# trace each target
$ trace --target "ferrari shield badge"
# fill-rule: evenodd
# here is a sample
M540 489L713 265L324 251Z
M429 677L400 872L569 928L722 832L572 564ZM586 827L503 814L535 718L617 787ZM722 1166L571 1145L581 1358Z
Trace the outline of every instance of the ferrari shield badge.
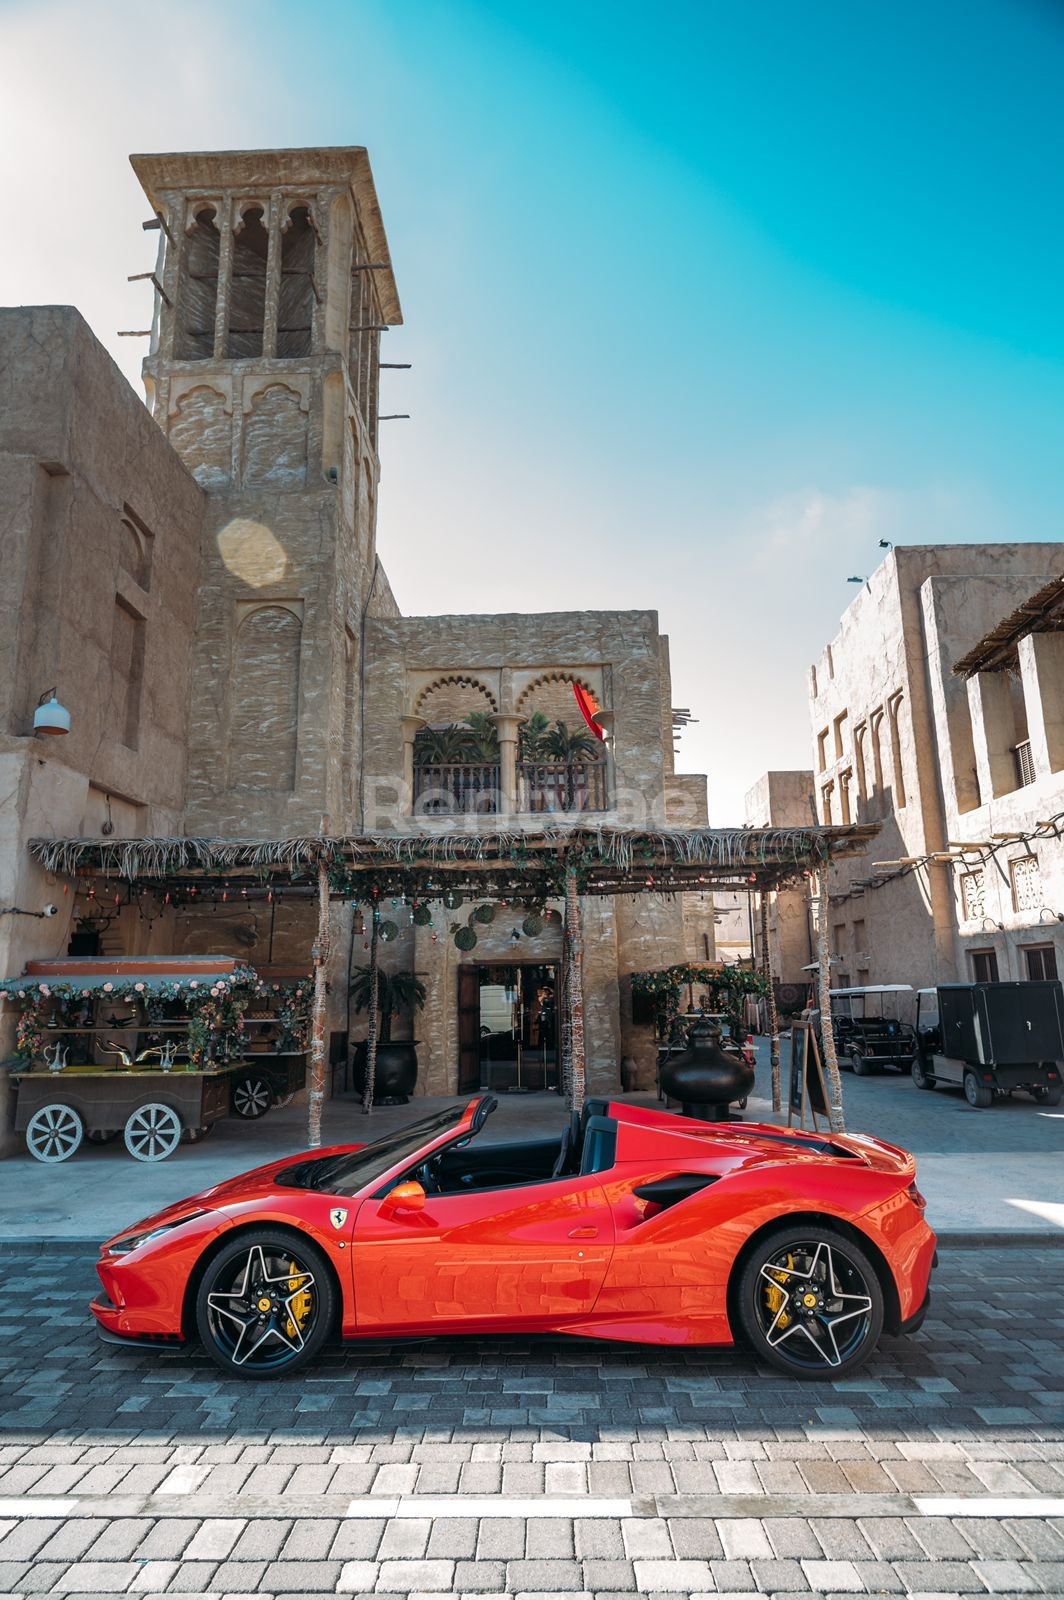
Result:
M333 1208L329 1214L330 1220L334 1228L338 1230L343 1227L347 1219L348 1214L347 1210L340 1208Z

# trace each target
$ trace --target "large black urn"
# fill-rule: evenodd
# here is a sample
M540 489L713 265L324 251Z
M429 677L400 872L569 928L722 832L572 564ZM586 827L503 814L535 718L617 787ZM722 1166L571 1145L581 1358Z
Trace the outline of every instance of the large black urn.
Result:
M661 1069L660 1078L662 1088L668 1097L681 1101L684 1115L702 1120L729 1120L728 1103L744 1099L753 1087L754 1071L738 1052L723 1048L720 1027L707 1020L694 1022L689 1033L688 1050L670 1058Z

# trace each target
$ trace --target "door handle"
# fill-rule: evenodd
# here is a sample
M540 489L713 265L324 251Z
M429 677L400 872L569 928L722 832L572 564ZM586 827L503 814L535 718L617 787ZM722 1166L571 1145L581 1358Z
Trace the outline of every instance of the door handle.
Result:
M568 1237L572 1239L589 1239L598 1237L598 1227L591 1225L585 1225L576 1227L570 1230Z

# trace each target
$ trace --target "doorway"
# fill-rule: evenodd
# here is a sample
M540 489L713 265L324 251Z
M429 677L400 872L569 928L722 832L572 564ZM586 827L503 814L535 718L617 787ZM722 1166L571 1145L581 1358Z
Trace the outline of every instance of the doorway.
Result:
M459 1092L498 1091L558 1090L558 973L553 963L493 963L459 967Z

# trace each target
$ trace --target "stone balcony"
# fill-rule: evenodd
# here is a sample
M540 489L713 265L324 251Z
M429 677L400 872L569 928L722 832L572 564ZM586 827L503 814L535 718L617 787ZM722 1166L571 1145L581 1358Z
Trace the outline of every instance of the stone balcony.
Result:
M418 763L413 766L412 814L419 817L567 814L608 811L610 804L608 773L605 759L572 762L516 762L509 796L504 779L504 767L497 763Z

